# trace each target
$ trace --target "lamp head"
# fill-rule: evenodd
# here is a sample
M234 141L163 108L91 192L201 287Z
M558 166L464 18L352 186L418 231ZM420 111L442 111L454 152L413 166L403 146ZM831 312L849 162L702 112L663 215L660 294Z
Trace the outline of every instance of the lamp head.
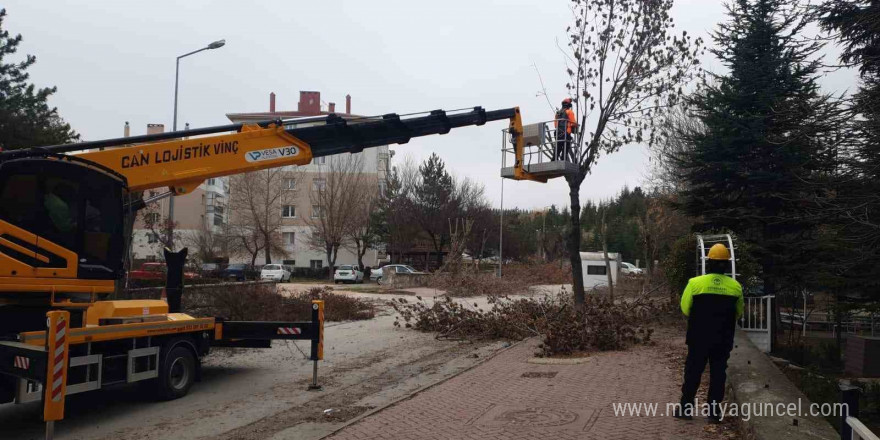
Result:
M211 43L206 47L209 49L216 49L221 47L225 45L225 38L221 40L215 41Z

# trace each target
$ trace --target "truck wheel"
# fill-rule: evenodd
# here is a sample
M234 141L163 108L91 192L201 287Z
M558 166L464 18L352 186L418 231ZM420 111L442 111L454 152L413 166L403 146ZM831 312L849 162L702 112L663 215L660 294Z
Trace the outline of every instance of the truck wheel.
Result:
M190 388L194 383L196 375L196 365L194 357L191 351L187 347L177 346L172 349L160 360L161 364L158 381L157 392L159 398L163 400L172 400L182 397L187 394Z

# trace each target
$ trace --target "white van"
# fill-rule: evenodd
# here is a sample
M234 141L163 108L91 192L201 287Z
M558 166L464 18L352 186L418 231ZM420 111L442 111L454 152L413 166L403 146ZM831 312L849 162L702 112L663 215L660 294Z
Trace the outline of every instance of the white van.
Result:
M584 284L585 290L608 285L607 267L606 266L603 252L580 252ZM610 253L609 251L608 255L612 278L612 283L616 284L620 259L619 253Z

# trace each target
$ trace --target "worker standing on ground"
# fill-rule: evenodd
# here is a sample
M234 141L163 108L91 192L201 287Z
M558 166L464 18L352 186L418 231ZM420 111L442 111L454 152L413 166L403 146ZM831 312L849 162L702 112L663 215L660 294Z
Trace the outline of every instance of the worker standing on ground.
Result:
M706 266L706 275L691 278L682 294L681 303L682 312L689 318L686 339L688 353L685 365L681 401L681 406L676 410L675 417L689 420L696 414L701 414L700 409L694 407L694 401L707 360L710 366L710 382L708 392L709 418L712 423L721 420L718 406L724 397L726 378L727 361L732 350L736 320L740 318L743 312L743 298L741 285L734 279L724 274L730 271L730 252L724 244L715 244L708 252Z
M565 98L562 102L562 108L556 113L555 118L556 138L557 140L554 160L566 160L570 150L572 139L572 134L577 128L577 124L575 115L572 109L572 98Z

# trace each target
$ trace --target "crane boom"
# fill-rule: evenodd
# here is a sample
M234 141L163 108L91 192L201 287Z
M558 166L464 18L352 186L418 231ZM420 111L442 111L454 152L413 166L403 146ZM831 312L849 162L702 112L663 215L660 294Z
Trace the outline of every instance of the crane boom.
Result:
M101 165L126 177L129 190L137 191L167 186L175 196L189 193L206 179L288 165L304 165L311 162L312 158L348 152L357 153L366 148L392 144L404 144L414 137L448 133L452 128L484 124L490 121L519 118L518 108L487 111L479 106L467 111L449 112L438 110L416 115L385 114L381 116L346 119L333 114L324 117L282 121L267 121L251 124L237 124L179 132L44 147L30 151L15 150L0 155L0 161L40 153L69 153L74 151L91 150L75 155L80 159ZM192 137L193 134L213 134L210 136Z

